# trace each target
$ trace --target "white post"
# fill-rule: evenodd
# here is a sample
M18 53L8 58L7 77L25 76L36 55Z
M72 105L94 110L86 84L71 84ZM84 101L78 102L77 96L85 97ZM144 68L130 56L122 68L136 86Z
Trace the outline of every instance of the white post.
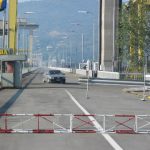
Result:
M138 133L138 117L139 116L135 115L135 132Z
M145 86L145 77L146 73L145 72L145 68L146 68L144 64L144 80L143 84L144 82L143 89L143 96L141 100L144 101L145 101L145 98L146 94L145 96L146 91Z
M70 131L68 132L72 133L73 123L73 115L71 113L70 118Z
M89 72L88 70L87 77L87 88L86 95L86 99L90 98L88 97L89 85Z
M87 75L87 85L86 98L86 99L90 98L88 97L89 85L89 75L90 65L90 61L88 59L87 64L87 69L86 67Z
M103 131L105 134L106 128L106 116L104 114L103 119Z

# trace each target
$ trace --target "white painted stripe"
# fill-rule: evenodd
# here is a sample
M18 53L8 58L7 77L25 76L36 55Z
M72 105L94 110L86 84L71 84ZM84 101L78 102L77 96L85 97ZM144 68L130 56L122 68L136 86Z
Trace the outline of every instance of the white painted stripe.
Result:
M92 82L88 84L93 85L110 85L115 86L128 87L135 87L135 85L131 85L123 84L119 84L115 83L117 84L111 83L113 84L109 83L100 83L96 82L98 83L94 82L96 83L93 82L92 84ZM81 82L78 83L82 84L87 85L87 83ZM141 87L141 85L136 85L136 87Z
M103 133L102 134L102 135L108 142L115 150L122 150L124 149L120 147L109 134ZM66 92L75 104L82 110L84 114L89 115L90 114L85 108L84 109L82 105L81 107L81 105L72 95L68 90L65 90ZM90 116L89 117L89 118L91 121L94 120L93 124L94 124L97 129L102 129L102 126L98 123L94 117Z

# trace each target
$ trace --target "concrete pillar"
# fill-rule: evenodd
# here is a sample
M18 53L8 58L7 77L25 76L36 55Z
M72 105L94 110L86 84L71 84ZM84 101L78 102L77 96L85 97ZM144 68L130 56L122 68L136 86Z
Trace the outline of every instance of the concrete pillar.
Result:
M14 72L14 87L17 88L22 88L22 62L20 61L15 61L14 64L15 71Z
M114 71L115 66L118 56L118 49L116 45L116 36L118 28L118 18L119 8L121 1L122 0L101 0L101 10L100 23L101 21L100 28L100 37L101 35L100 41L101 39L100 44L101 42L100 49L101 49L100 52L101 69L104 70L110 71Z
M31 29L29 33L29 58L30 62L29 62L31 66L32 64L32 57L33 43L33 30Z

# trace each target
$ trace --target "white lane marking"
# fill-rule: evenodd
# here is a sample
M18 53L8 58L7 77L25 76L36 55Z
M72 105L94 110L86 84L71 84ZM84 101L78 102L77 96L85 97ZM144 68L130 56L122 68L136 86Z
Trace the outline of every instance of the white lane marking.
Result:
M102 135L108 142L115 150L122 150L124 149L120 147L116 142L109 134L103 133L102 134ZM87 110L82 107L84 106L81 106L81 105L72 95L68 90L65 90L66 92L75 104L82 110L84 114L89 115L90 114ZM93 124L94 124L97 129L102 129L102 126L98 123L94 117L90 116L89 118L91 121L94 120Z
M135 87L135 85L131 85L123 84L119 84L115 83L117 84L113 83L115 84L107 83L89 83L91 85L110 85L115 86L128 87ZM81 84L86 85L88 83L83 83L79 82ZM136 85L136 87L141 87L141 85Z

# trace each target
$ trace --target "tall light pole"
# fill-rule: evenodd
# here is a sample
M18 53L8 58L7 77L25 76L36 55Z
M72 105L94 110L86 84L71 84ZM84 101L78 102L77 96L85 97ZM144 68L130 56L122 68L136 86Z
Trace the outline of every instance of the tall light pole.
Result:
M26 22L27 24L26 18L24 18L23 25L23 33L22 37L23 35L22 41L23 39L22 43L23 41L23 47L22 45L23 49L23 54L25 54L25 34Z
M84 60L84 33L81 33L81 64ZM74 25L81 26L81 24L77 22L74 22L70 24ZM78 13L85 13L85 11L80 11L79 9ZM74 32L73 30L72 32Z
M98 19L97 17L98 23L98 46L97 44L98 48L98 66L99 64L98 70L100 70L101 60L101 22L100 24L101 20L100 17L101 19L101 12L102 10L101 9L102 5L101 7L102 1L103 0L98 0Z
M18 18L17 21L17 54L19 54L19 46L20 36L20 32L19 34L20 26L19 28L20 24L21 21L19 20L22 18Z
M68 33L68 35L61 38L66 39L70 40L69 41L68 47L69 49L69 62L70 70L71 72L72 62L72 49L73 45L72 47L73 43L72 42L70 33L76 32L74 31L70 31L72 32ZM79 25L81 24L75 23L70 23L73 25ZM76 57L76 56L75 55L75 57Z
M82 32L82 63L84 60L84 34Z
M92 57L94 63L95 59L95 25L93 20L92 29L93 36L91 37L93 37L92 40L93 44ZM78 13L87 14L93 14L89 11L85 10L78 10ZM82 58L82 60L83 60L83 59Z
M72 43L70 38L69 41L69 47L70 59L69 63L70 61L70 68L71 70L72 60Z
M93 21L93 63L95 60L95 25Z
M68 51L66 47L66 64L68 65L69 64L70 65L71 67L71 44L72 45L70 37L67 35L66 35L61 38L64 40L68 39L69 40L68 44L69 42L68 47L69 51L69 55L70 57L69 57L68 56ZM69 58L69 62L70 63L68 63L68 58Z
M53 46L49 45L46 47L47 52L48 50L49 52L52 48L53 50ZM48 57L48 67L50 67L51 59L50 58L50 54Z

